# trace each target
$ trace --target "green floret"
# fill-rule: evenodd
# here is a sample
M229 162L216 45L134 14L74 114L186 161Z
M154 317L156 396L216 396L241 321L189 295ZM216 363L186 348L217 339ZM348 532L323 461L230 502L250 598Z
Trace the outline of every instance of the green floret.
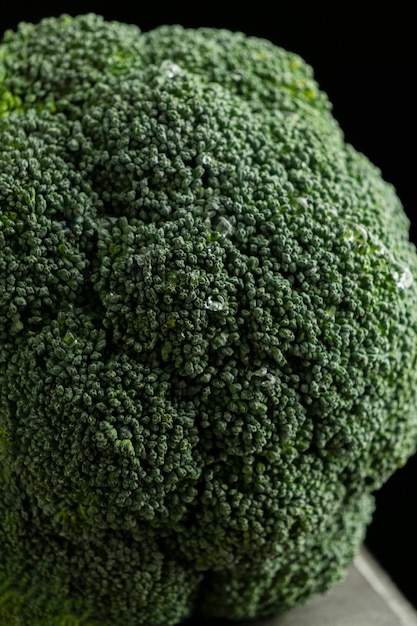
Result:
M193 615L240 619L283 613L340 582L359 548L372 515L373 493L415 452L417 437L417 256L408 234L409 224L397 194L375 166L346 143L326 98L303 59L264 40L218 29L163 26L149 32L90 14L46 19L5 33L0 54L0 625L11 626L172 626Z

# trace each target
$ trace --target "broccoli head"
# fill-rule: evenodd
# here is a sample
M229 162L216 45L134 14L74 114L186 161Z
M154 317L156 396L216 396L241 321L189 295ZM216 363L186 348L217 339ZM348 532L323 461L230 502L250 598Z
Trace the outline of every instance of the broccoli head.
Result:
M372 163L346 142L326 96L317 85L311 68L298 56L262 39L220 29L163 26L142 34L138 27L90 15L50 17L5 33L0 48L0 618L1 626L170 626L196 614L237 620L287 611L340 582L360 545L373 512L373 493L415 452L417 437L417 254L409 238L409 222L396 192Z

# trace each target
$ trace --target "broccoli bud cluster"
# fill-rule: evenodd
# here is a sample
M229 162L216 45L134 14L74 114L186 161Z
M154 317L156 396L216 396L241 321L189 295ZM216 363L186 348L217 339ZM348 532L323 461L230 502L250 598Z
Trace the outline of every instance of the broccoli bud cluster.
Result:
M261 39L219 29L162 26L144 34L136 27L89 15L53 17L6 32L0 50L0 623L10 626L170 626L194 614L235 619L265 616L287 610L336 585L359 548L373 511L373 494L416 449L417 256L408 234L408 220L396 192L376 167L345 141L326 95L319 89L310 67L297 56Z

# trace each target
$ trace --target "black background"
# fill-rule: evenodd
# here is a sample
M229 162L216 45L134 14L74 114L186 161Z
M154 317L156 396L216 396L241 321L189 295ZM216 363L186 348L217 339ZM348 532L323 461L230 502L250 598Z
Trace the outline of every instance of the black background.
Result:
M416 39L413 29L412 4L371 2L359 4L327 3L276 2L268 4L254 1L246 4L213 3L149 2L145 3L123 2L58 2L54 6L38 1L29 7L16 1L12 8L2 7L0 29L14 28L19 21L39 21L42 17L64 13L76 14L93 11L107 18L136 23L145 31L164 23L179 23L189 27L207 26L227 28L266 38L281 46L299 54L314 67L316 78L333 103L333 112L344 131L346 140L368 156L381 170L384 178L394 184L411 222L410 237L417 244L415 149L416 145L416 97L414 93L416 78ZM376 496L377 508L366 538L367 545L410 601L417 607L417 589L415 585L417 554L417 514L414 510L415 486L417 479L417 455L389 480ZM139 10L137 5L147 5Z

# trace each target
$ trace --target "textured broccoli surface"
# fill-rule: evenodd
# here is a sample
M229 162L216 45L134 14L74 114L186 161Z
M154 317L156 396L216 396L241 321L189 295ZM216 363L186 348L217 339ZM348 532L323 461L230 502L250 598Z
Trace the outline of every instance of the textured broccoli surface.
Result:
M417 254L409 239L407 217L395 191L373 164L347 144L310 67L298 56L261 39L219 29L186 29L172 24L142 34L138 27L91 15L53 17L6 32L0 50L0 626L171 626L194 614L235 619L257 617L285 611L340 582L362 541L373 511L373 494L416 448Z

